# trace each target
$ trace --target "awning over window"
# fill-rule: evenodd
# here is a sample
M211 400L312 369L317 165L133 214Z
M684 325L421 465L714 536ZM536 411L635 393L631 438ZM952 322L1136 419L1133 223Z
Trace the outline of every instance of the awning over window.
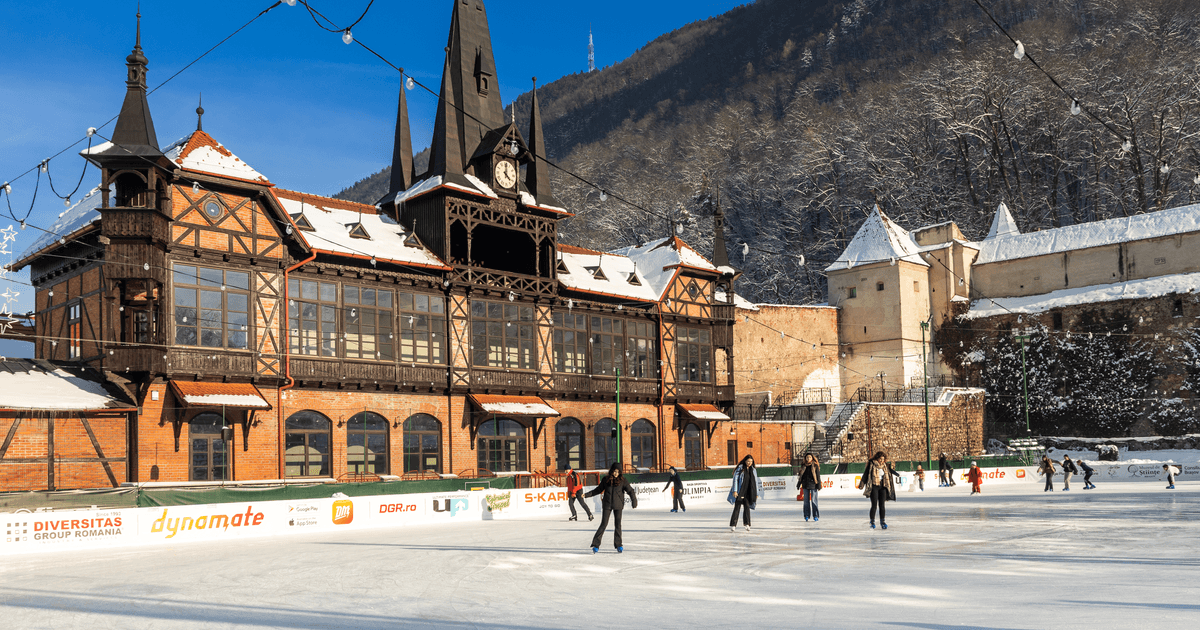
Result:
M677 404L676 406L685 416L695 420L707 422L716 421L728 421L732 419L713 405L707 404Z
M468 396L472 402L482 410L488 413L500 416L533 418L544 417L556 417L562 415L538 396L517 396L473 394Z
M171 386L178 399L188 406L225 407L256 409L272 409L271 405L253 384L245 383L214 383L179 381L171 381Z

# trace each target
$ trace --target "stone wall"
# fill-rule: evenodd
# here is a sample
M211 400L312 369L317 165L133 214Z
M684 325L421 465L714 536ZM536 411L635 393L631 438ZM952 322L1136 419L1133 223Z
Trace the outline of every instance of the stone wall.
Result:
M924 405L907 403L898 404L870 403L858 414L843 441L843 462L864 462L879 451L885 452L891 460L923 461L926 457L926 425ZM955 459L983 454L983 423L985 394L977 389L952 396L949 404L929 405L929 431L932 456L935 461L939 453L945 452Z

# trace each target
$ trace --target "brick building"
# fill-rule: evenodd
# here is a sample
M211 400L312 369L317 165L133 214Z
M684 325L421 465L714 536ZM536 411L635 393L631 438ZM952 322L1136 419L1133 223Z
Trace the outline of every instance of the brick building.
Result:
M101 172L101 184L24 253L12 268L29 267L36 290L36 357L89 367L121 378L139 410L130 422L126 470L108 482L358 478L597 469L618 461L637 468L701 468L724 459L725 444L714 437L734 400L732 270L721 242L711 261L674 236L610 254L558 243L557 223L571 214L554 198L535 92L529 129L520 130L504 116L483 2L454 4L428 172L415 174L404 88L400 89L390 192L374 207L279 188L204 130L200 108L194 133L160 149L146 94L146 59L139 39L128 59L127 92L111 141L83 153Z

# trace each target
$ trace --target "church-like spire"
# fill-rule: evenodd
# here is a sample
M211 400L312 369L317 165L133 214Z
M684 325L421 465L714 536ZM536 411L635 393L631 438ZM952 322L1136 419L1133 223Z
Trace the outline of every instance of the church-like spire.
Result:
M716 267L729 267L730 265L727 253L724 232L724 216L720 204L720 194L719 187L716 188L716 203L714 215L713 256L712 262Z
M196 110L197 118L197 131L203 131L202 124L202 117L204 113L204 110L202 106L202 93L199 98L198 105Z
M540 110L537 94L535 76L532 98L528 144L530 150L533 154L532 161L527 167L526 180L526 188L535 199L538 205L557 207L561 205L553 195L551 185L543 132Z
M390 181L389 194L394 195L411 187L415 178L413 171L413 153L404 82L402 81L399 93L397 118L396 122Z
M443 78L435 121L434 136L430 151L430 162L428 176L442 176L445 183L459 183L474 188L464 177L464 163L459 133L460 129L456 122L458 111L452 83L451 57L448 49L443 72Z
M127 92L112 137L115 146L97 155L121 155L162 156L159 147L147 99L146 77L148 61L141 48L140 10L137 16L137 32L134 49L127 57Z

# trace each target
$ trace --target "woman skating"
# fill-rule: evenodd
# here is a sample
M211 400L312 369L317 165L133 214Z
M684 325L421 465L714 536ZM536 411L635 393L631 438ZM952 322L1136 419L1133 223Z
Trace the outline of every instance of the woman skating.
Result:
M1053 491L1053 478L1055 471L1054 462L1044 455L1038 470L1039 474L1044 474L1046 481L1044 491Z
M577 514L574 504L577 500L580 505L588 516L589 522L594 518L583 496L582 492L583 486L576 471L571 468L568 468L565 476L569 499L568 503L571 513L570 521L577 521Z
M1081 459L1077 462L1084 475L1083 479L1085 484L1084 489L1094 489L1095 485L1091 482L1091 478L1095 472L1093 468L1087 464L1084 460Z
M875 516L878 509L881 528L887 529L885 507L886 501L895 501L896 497L893 476L900 476L888 462L886 454L880 451L868 462L860 481L859 488L863 490L863 494L871 500L871 506L869 515L871 528L875 529Z
M819 462L815 456L810 453L804 455L804 463L799 478L797 486L803 493L803 512L806 522L810 517L815 521L819 521L818 494L822 484L820 473Z
M638 503L636 493L629 483L620 472L620 463L613 463L608 473L601 481L597 487L584 496L588 497L602 495L602 507L603 511L601 523L592 541L591 546L593 553L597 553L611 515L614 521L614 545L618 553L623 553L622 528L622 511L624 507L624 495L629 495L632 508L636 508Z
M751 527L751 510L755 509L757 499L762 491L761 485L752 455L746 455L734 470L733 481L727 500L735 506L730 521L730 531L735 531L739 511L744 511L743 522L747 532Z
M943 452L939 458L939 469L940 485L943 487L947 487L956 485L953 478L953 468L948 459L947 454Z
M1078 471L1074 463L1068 455L1064 455L1064 459L1062 463L1063 485L1063 491L1070 491L1070 483L1072 475L1078 472Z
M663 490L664 492L673 486L672 513L680 511L686 512L686 507L683 500L683 486L677 470L672 466L669 467L670 475L666 485Z

